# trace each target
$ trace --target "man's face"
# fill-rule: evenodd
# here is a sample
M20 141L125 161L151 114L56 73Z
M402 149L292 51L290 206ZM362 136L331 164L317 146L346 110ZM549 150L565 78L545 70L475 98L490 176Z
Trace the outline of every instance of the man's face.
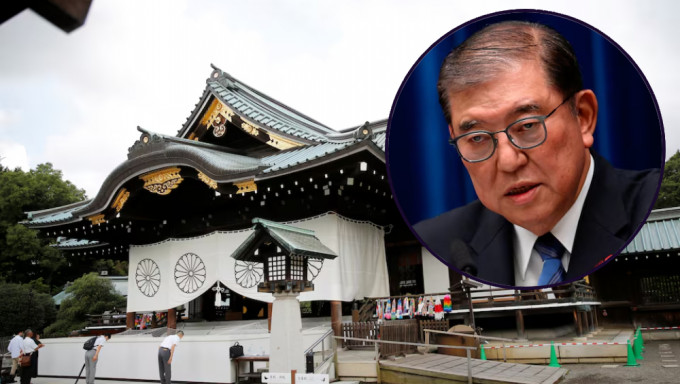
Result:
M469 173L480 201L489 209L501 215L514 224L519 225L539 235L549 232L573 204L585 180L590 160L588 149L593 144L594 119L589 123L580 117L581 91L573 97L580 112L578 117L573 115L569 101L546 120L547 138L543 144L535 148L523 150L512 145L505 134L495 135L498 142L496 150L491 158L477 163L463 162ZM452 120L449 129L453 138L469 131L482 130L493 132L502 130L515 121L527 116L546 115L562 102L564 96L547 83L545 74L539 62L530 60L520 62L489 81L449 94ZM595 115L597 109L594 95L587 90L595 103Z

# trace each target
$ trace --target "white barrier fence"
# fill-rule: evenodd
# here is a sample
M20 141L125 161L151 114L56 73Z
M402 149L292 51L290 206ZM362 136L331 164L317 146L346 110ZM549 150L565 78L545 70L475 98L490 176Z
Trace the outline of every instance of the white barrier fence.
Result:
M269 334L257 334L237 335L185 335L176 348L172 364L172 380L182 381L216 383L235 382L235 371L234 364L229 357L229 347L238 341L244 347L245 355L269 355ZM113 336L101 350L96 370L96 378L144 380L159 380L158 365L158 348L163 338L148 336ZM77 376L84 363L84 352L82 345L89 337L69 338L41 339L45 347L40 349L39 376L72 377ZM303 331L304 346L309 346L324 333L326 329ZM259 365L263 367L267 364L263 362Z

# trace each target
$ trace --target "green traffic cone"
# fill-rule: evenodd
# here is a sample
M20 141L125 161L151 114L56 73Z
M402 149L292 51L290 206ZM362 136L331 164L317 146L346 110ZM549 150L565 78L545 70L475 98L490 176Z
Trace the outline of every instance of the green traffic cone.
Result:
M644 352L645 350L644 341L642 335L641 330L642 329L638 328L638 336L640 343L641 352Z
M644 358L642 355L642 351L641 347L642 345L640 337L639 338L636 334L634 341L633 350L635 359L638 360L643 360Z
M561 366L558 361L553 341L551 341L550 358L549 367L561 367Z
M635 358L634 354L633 349L630 343L630 339L627 342L627 362L625 366L630 367L634 366L638 366L641 364L638 364Z
M487 360L486 354L485 353L484 346L480 344L480 350L481 348L480 355L480 359L483 360Z

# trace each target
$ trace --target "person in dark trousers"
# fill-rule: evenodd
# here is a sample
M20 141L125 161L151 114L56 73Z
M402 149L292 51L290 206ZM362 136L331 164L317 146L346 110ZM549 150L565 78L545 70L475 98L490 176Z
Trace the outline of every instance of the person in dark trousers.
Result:
M174 335L168 335L159 346L158 358L160 379L161 384L171 384L171 365L174 354L175 347L184 336L184 331L179 331Z
M85 352L86 383L87 384L94 384L95 380L96 370L96 366L98 361L98 357L101 349L106 342L111 338L110 334L105 334L97 337L95 341L94 346L92 349Z
M39 351L37 350L33 352L32 358L32 362L34 362L33 372L32 373L32 377L35 378L38 376ZM36 345L44 345L40 343L40 335L36 333L35 332L33 339Z
M34 332L29 329L25 331L25 337L23 341L23 355L31 355L31 365L26 367L22 367L21 376L21 384L30 384L31 379L36 366L35 356L36 358L37 356L34 352L43 347L43 344L37 344L33 339Z

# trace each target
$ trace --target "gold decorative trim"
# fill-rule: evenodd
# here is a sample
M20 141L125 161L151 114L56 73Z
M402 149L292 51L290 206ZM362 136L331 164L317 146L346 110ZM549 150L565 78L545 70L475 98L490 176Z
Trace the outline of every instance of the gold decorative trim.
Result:
M302 144L296 142L278 135L272 133L268 133L269 137L267 144L278 149L284 150L289 149L295 147L302 146Z
M258 136L259 134L259 129L254 126L246 122L242 122L241 128L247 133L251 134L253 136Z
M232 118L235 114L233 110L228 107L228 106L218 99L213 99L212 103L203 116L201 120L200 124L208 127L208 128L217 126L224 121L221 120L232 122Z
M220 100L215 98L206 111L201 120L201 125L205 125L208 129L212 128L216 137L221 137L224 133L223 131L225 127L226 121L233 122L232 119L235 114L233 110ZM266 144L278 149L283 150L301 146L302 144L274 133L269 132L256 124L250 122L242 121L241 128L247 133L253 136L262 136L260 131L266 132L269 138L266 142Z
M95 225L104 223L107 221L104 219L105 215L103 214L96 214L98 215L89 216L88 218L91 222L92 225Z
M130 192L125 189L127 188L122 188L115 199L111 206L111 208L115 208L116 211L119 212L121 211L124 205L128 199L130 195Z
M211 124L214 119L215 115L215 111L216 111L219 100L215 99L213 99L213 100L208 108L202 117L199 125L205 125L207 126Z
M211 188L213 189L217 189L217 182L209 177L203 173L199 171L198 174L198 178L206 184Z
M167 195L181 183L183 179L179 174L181 169L177 167L171 167L141 175L139 178L144 181L144 189L160 195Z
M244 193L253 192L257 190L257 186L254 180L254 179L242 182L235 182L234 184L238 189L237 193Z

